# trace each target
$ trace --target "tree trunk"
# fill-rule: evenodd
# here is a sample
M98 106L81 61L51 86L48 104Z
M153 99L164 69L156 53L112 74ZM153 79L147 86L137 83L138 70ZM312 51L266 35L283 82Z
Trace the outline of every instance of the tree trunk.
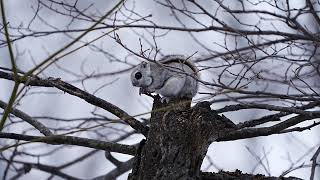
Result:
M157 96L154 101L150 122L150 127L146 141L141 144L140 151L138 155L131 174L129 176L129 180L150 180L154 179L159 180L177 179L190 180L200 179L200 168L204 157L205 157L208 147L214 140L218 138L220 134L226 132L234 127L233 123L225 118L220 116L212 110L210 108L210 103L204 102L198 104L192 108L190 106L190 100L171 100L169 104L165 103L161 103L160 98Z

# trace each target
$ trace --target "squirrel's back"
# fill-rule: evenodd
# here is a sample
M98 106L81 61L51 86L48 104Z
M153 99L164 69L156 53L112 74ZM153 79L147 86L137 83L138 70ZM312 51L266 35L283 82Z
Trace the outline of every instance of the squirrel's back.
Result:
M163 57L157 62L159 62L165 65L170 65L172 63L181 63L187 66L192 70L193 74L194 75L198 78L200 77L199 70L192 61L188 58L182 55L168 55Z

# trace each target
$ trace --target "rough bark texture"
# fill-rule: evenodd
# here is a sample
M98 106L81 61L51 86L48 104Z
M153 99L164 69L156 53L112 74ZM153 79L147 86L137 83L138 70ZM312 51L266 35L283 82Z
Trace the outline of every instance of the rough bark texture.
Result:
M156 97L154 101L150 122L150 127L147 139L145 142L141 143L141 148L132 172L128 178L132 180L150 180L155 179L160 180L177 179L181 179L185 180L190 179L201 179L200 167L204 157L211 142L218 138L220 134L226 132L234 127L234 124L226 119L218 115L211 109L209 104L205 102L200 103L190 109L190 101L186 100L173 100L168 104L160 102L159 97Z
M218 115L215 111L210 109L210 103L206 102L202 102L190 108L190 100L171 100L169 104L165 103L161 103L160 98L157 96L154 101L150 122L150 128L146 140L141 141L135 160L132 171L128 178L130 180L196 180L200 179L205 180L272 180L280 179L287 180L300 180L297 178L292 177L287 178L269 177L262 175L256 175L243 173L239 170L232 172L221 171L216 173L201 172L200 169L203 159L207 152L208 146L214 141L220 137L224 137L229 132L236 130L236 126L230 120L223 116Z

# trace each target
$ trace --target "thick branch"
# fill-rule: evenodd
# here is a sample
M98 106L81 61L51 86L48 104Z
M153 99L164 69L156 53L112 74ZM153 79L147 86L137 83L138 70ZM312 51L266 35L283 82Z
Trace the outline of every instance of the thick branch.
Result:
M281 111L281 112L275 114L269 115L264 116L260 118L251 120L250 121L246 121L237 125L239 129L247 127L252 127L263 124L269 122L276 121L280 121L280 118L286 116L290 114L289 112L285 112ZM314 101L302 106L295 107L296 109L305 110L313 108L318 106L319 105L319 101ZM238 105L231 105L231 106L227 106L221 109L227 108L225 109L232 108L228 110L232 110L235 107L236 109ZM215 110L218 111L220 114L219 110Z
M313 116L320 115L320 111L305 111L306 108L304 107L307 107L311 104L314 106L309 108L313 108L315 106L320 104L320 101L315 101L313 102L308 104L309 105L299 107L288 107L280 106L265 104L251 103L253 102L248 103L244 103L233 105L225 106L225 107L218 110L217 109L218 113L225 112L235 111L245 109L262 109L272 111L279 111L283 113L290 113L303 115L308 116Z
M92 148L101 150L105 150L115 152L132 155L135 155L136 151L136 147L129 145L124 145L110 142L106 142L92 139L76 137L72 136L65 136L59 135L43 137L37 136L24 135L12 133L0 133L0 138L12 139L28 141L36 142L40 142L49 144L58 145L74 145Z
M72 85L62 81L59 79L54 79L50 78L46 79L43 79L31 77L30 78L26 80L20 82L29 85L33 86L50 87L55 87L71 95L76 96L84 100L93 105L101 108L107 111L108 111L121 119L131 126L132 128L146 136L148 131L147 127L137 120L118 107L104 100L82 90ZM13 74L8 73L0 71L0 78L9 80L13 80Z
M309 116L299 115L279 123L270 127L254 128L243 129L229 132L220 137L219 137L217 141L228 141L242 139L255 137L262 136L266 136L274 134L279 134L283 132L281 131L286 129L304 121L316 118L319 118L314 116Z
M238 179L255 180L277 180L280 178L278 177L267 177L263 175L259 174L255 175L253 174L249 174L243 173L239 170L237 170L234 172L221 171L217 173L209 172L202 172L201 176L202 178L202 180L215 180L234 179ZM280 179L283 180L302 180L302 179L294 177L284 177Z

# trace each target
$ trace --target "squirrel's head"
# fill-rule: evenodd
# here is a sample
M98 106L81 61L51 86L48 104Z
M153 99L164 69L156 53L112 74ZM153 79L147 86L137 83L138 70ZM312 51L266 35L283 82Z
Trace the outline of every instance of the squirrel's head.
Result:
M135 67L131 74L131 77L132 85L138 87L147 87L151 85L153 80L152 78L150 68L151 70L150 63L145 62L141 62L137 67Z

